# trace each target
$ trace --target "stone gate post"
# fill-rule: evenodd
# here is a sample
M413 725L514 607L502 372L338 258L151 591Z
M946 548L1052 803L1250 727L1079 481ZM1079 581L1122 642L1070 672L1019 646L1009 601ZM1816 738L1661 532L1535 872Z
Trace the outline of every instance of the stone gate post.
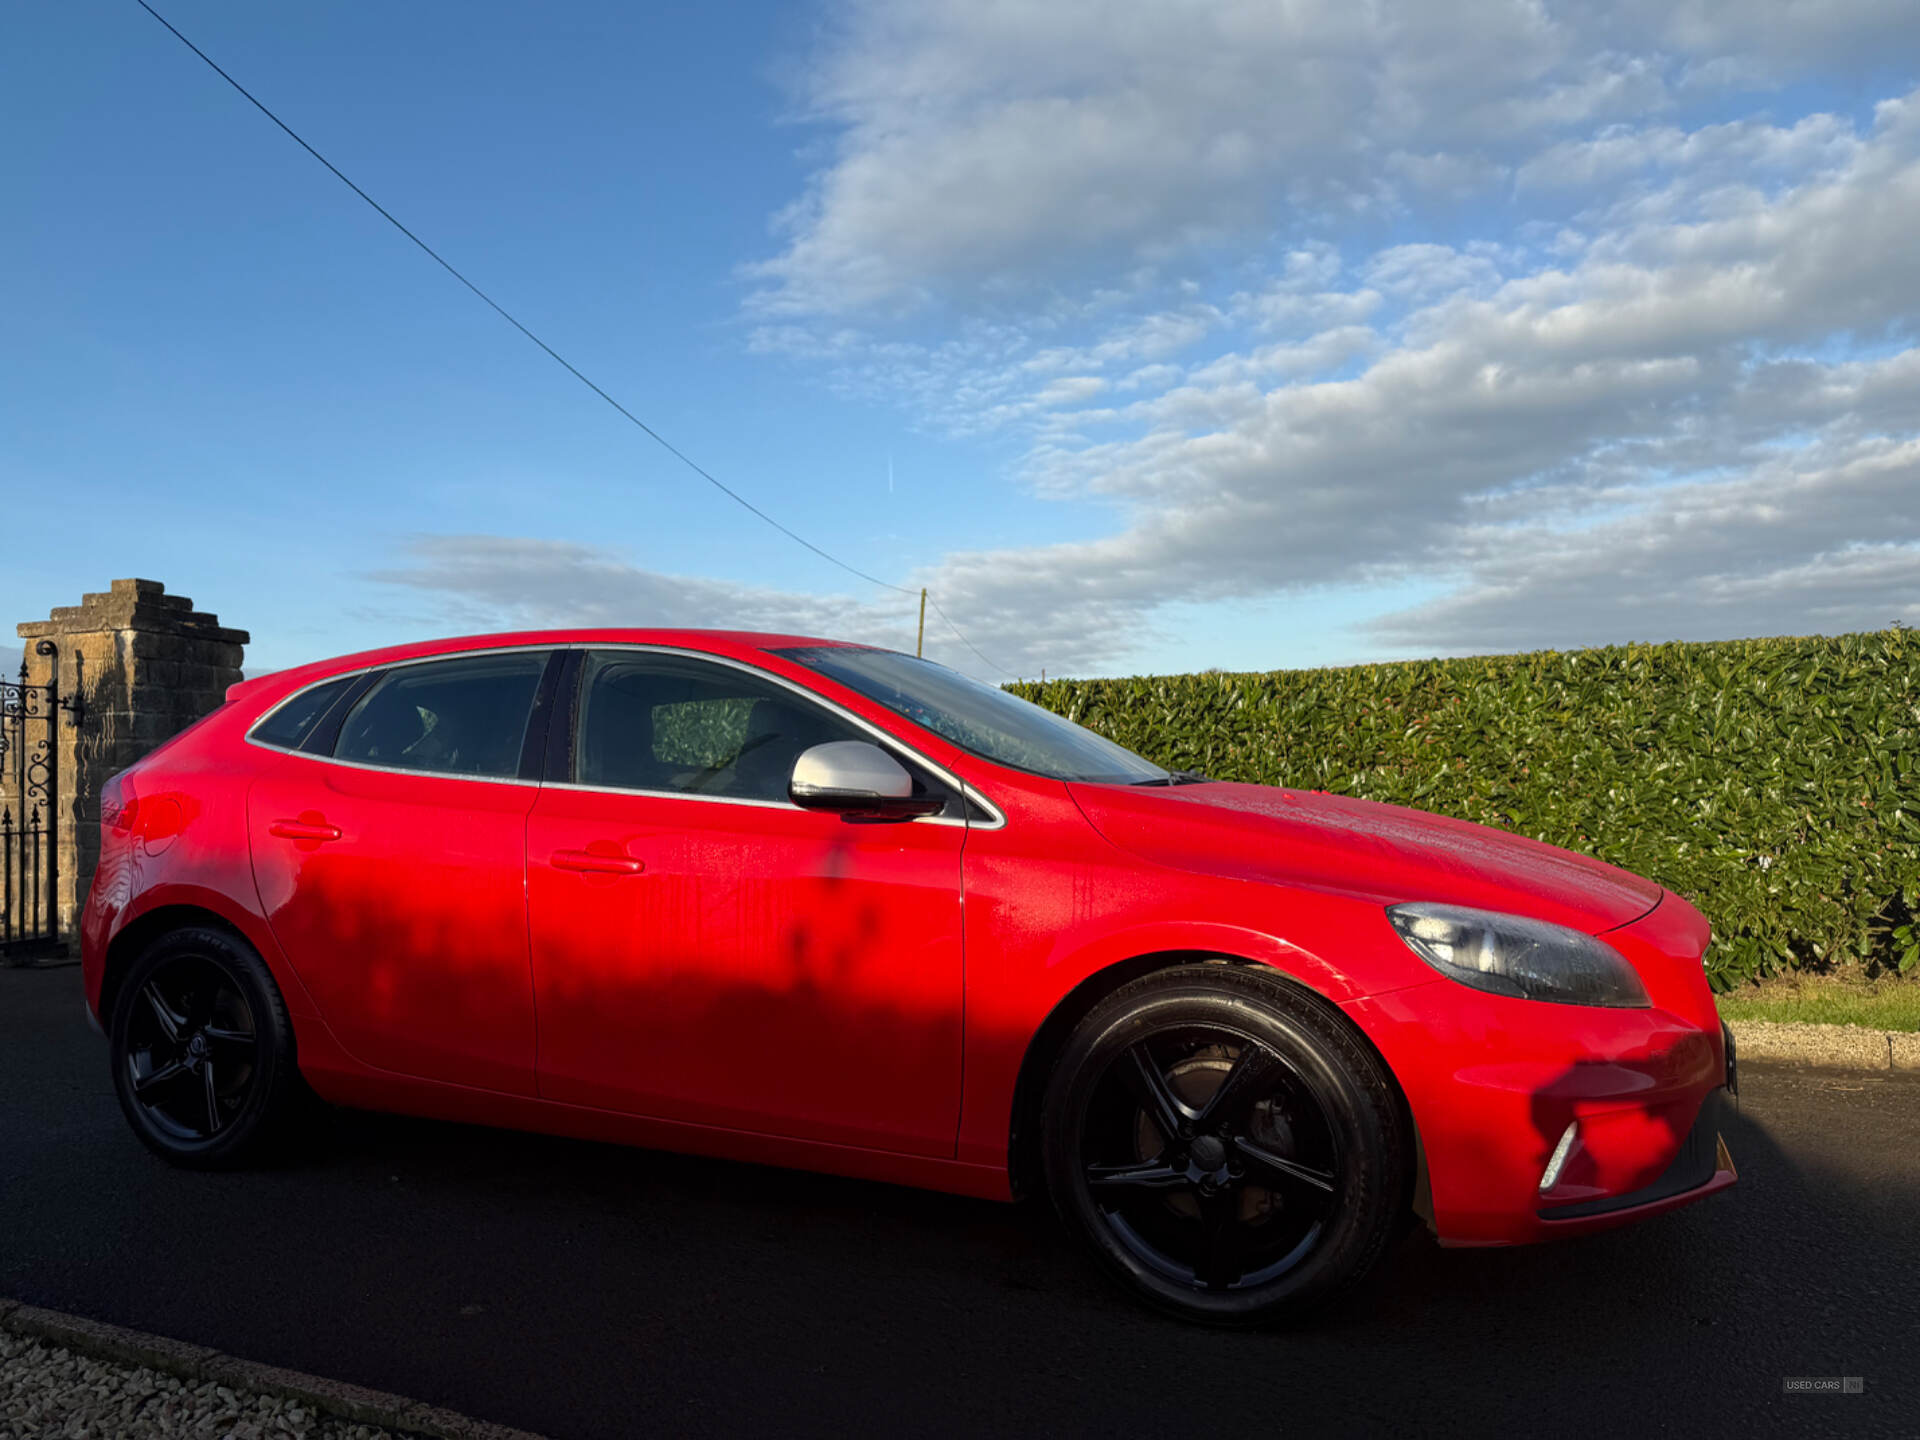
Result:
M98 857L99 792L103 782L224 702L227 687L239 681L248 632L222 627L214 614L196 611L189 598L167 594L162 583L143 579L117 579L107 592L85 594L79 605L53 608L47 620L19 623L30 684L44 684L56 670L62 697L73 693L77 676L85 712L77 725L61 718L55 730L59 773L56 834L59 862L58 893L53 897L61 935L76 954L78 920ZM52 641L55 654L37 654L40 640Z

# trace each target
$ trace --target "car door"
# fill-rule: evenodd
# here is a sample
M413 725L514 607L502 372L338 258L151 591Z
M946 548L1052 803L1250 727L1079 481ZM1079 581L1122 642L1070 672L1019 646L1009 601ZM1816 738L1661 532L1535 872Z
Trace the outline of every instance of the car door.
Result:
M528 823L527 893L539 1030L539 1090L544 1097L660 1118L924 1155L952 1155L960 1105L962 990L960 863L967 827L956 795L949 815L899 823L861 823L795 806L785 796L793 759L809 745L875 734L781 682L741 665L652 649L611 649L583 654L577 665L571 747L554 757Z
M539 736L529 743L529 724L552 651L543 649L472 654L394 666L358 686L297 750L275 752L248 793L248 824L256 885L272 932L342 1047L366 1065L400 1074L508 1093L534 1094L534 1018L524 899L525 825L538 788ZM273 734L270 717L253 738Z

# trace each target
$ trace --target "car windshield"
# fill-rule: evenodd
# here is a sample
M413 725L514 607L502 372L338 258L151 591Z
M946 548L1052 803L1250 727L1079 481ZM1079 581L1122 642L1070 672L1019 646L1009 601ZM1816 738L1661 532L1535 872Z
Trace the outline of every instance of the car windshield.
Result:
M1064 781L1119 783L1167 783L1167 770L1058 715L930 661L880 649L840 646L789 648L772 652L823 674L972 753L1005 766Z

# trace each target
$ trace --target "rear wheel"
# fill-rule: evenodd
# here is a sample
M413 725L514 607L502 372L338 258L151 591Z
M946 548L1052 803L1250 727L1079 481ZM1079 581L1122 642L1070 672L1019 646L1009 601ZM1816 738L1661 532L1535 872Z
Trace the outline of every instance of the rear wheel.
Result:
M238 936L214 927L190 927L161 935L136 959L118 989L109 1030L113 1082L124 1113L139 1139L156 1153L176 1164L205 1168L233 1165L257 1155L284 1119L298 1088L291 1030L277 985L259 957Z
M1043 1137L1050 1190L1066 1222L1086 1239L1106 1269L1147 1301L1191 1319L1222 1325L1262 1324L1299 1313L1360 1279L1397 1233L1408 1200L1409 1146L1394 1084L1377 1057L1329 1006L1249 967L1208 963L1159 972L1127 985L1099 1005L1069 1037L1046 1092Z

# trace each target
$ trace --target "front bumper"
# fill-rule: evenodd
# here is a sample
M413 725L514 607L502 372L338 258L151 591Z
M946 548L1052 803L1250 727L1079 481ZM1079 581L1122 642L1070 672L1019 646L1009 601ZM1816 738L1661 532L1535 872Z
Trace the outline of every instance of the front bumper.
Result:
M1605 937L1630 958L1647 984L1653 1005L1641 1010L1549 1004L1488 994L1442 979L1344 1005L1373 1040L1400 1081L1420 1133L1436 1235L1448 1245L1512 1245L1607 1228L1693 1202L1733 1184L1737 1176L1720 1136L1722 1101L1733 1076L1729 1046L1698 960L1705 927L1695 939L1692 908L1671 899L1643 920ZM1561 1162L1550 1178L1548 1163L1566 1140Z
M1627 1193L1541 1206L1536 1213L1558 1233L1571 1233L1620 1224L1690 1203L1735 1183L1737 1174L1720 1129L1724 1114L1728 1089L1716 1089L1708 1094L1693 1125L1666 1170L1649 1185Z

